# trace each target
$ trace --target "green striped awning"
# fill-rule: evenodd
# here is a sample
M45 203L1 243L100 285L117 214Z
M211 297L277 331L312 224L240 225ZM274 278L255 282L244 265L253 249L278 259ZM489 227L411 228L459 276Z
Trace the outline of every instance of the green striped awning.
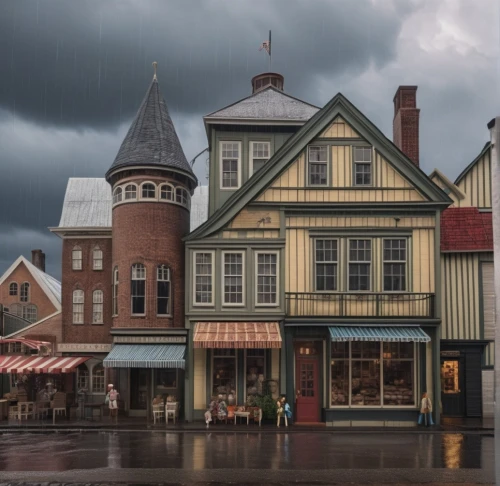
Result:
M185 345L149 344L119 344L114 346L103 362L104 367L115 368L185 368L185 361L184 357L185 351Z
M432 339L419 327L410 327L398 326L390 327L368 326L333 326L329 328L332 341L371 341L394 342L428 342Z

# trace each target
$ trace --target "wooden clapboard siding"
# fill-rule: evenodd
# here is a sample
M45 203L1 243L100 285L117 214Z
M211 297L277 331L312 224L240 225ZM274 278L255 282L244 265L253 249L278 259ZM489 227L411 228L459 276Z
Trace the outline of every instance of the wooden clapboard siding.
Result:
M466 195L465 199L458 202L457 207L468 207L491 208L491 168L490 151L488 150L483 155L469 170L457 185Z
M396 223L394 217L356 216L325 216L321 217L311 216L291 216L286 218L286 225L288 228L292 227L309 228L316 227L339 228L347 228L351 227L356 228L363 227L372 228L394 228ZM435 216L415 217L402 215L397 225L399 229L400 227L420 229L435 229Z
M332 124L318 137L320 138L361 138L359 134L346 122L340 117L336 117Z
M442 325L441 329L442 339L483 339L480 324L480 306L479 253L444 253L441 259L442 313Z
M279 237L279 230L240 230L236 231L223 231L218 234L219 238L226 239L271 239Z
M243 228L244 229L256 228L260 229L271 228L280 228L280 216L279 211L264 211L251 208L245 208L234 218L228 226L228 228L235 229Z
M206 409L206 372L207 374L206 365L206 349L193 349L194 363L193 372L194 380L194 410L202 410Z
M482 412L483 418L494 418L494 370L482 370Z

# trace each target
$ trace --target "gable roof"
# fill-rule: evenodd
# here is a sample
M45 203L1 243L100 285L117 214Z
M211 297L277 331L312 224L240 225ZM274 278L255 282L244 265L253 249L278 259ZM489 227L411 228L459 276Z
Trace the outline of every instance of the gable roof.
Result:
M462 171L455 181L455 185L458 185L467 174L474 166L483 156L490 148L491 143L490 141L486 142L486 143L481 151L477 157Z
M457 196L459 200L463 200L466 196L462 190L460 189L452 182L439 170L436 167L429 176L432 181L436 177L441 180L446 187Z
M433 205L448 206L453 202L444 192L391 141L365 116L348 100L339 93L319 111L282 145L280 149L274 154L263 169L259 171L253 176L224 203L204 224L188 235L185 239L189 240L204 237L222 228L244 207L254 199L300 155L305 146L321 134L333 121L339 115L348 123L366 140L377 148L382 155L393 164L394 168L411 180L415 185L430 201ZM427 203L415 202L415 206L425 206ZM358 206L364 203L350 203ZM368 203L372 208L375 203Z
M186 158L169 114L166 103L161 93L155 76L137 113L121 145L115 160L106 174L106 178L117 169L130 166L159 166L165 168L169 167L180 171L187 175L196 183L197 180Z
M61 284L58 280L37 268L23 256L21 254L15 261L6 271L0 279L0 285L3 284L16 268L22 263L24 264L35 280L50 300L57 310L61 310Z
M255 93L234 103L212 113L204 117L205 122L214 122L222 120L236 119L259 122L268 121L283 121L304 123L320 110L320 108L295 98L272 86L268 87Z
M463 208L449 208L442 212L441 217L441 242L440 240L441 251L446 252L485 251L493 251L493 235L492 212L481 212L475 207L465 207Z
M104 178L70 178L67 185L59 227L62 228L70 228L93 227L111 228L112 224L112 196L111 187Z

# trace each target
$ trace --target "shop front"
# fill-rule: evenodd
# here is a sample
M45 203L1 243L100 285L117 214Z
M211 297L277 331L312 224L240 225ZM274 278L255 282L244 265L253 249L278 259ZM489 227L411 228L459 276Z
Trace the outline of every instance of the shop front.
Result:
M427 391L431 396L435 395L432 364L436 362L430 336L418 326L314 326L286 326L287 350L293 350L287 356L287 369L294 372L287 374L287 396L294 397L294 412L298 423L324 422L332 426L378 425L382 426L415 425L422 392Z

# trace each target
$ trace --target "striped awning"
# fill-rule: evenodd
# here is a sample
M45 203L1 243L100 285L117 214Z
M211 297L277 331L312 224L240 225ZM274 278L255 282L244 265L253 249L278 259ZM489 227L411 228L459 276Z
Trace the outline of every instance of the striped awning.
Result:
M27 373L31 372L38 373L68 373L75 372L77 367L91 358L90 356L82 357L77 356L65 357L49 357L27 356L21 356L0 356L0 373Z
M371 341L394 342L428 342L432 339L419 327L410 327L398 326L390 327L368 326L333 326L329 328L332 341Z
M185 345L149 344L116 344L103 362L104 367L115 368L185 368Z
M194 348L228 348L232 349L267 348L281 348L282 341L278 322L198 322L195 327L194 334Z

